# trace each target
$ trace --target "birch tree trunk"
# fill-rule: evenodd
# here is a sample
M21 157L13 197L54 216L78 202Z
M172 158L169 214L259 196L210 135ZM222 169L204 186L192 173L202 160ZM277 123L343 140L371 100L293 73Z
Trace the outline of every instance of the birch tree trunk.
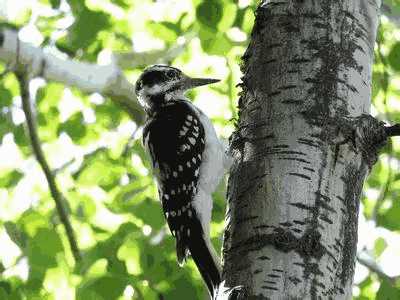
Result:
M380 0L278 0L269 0L261 3L257 11L250 44L243 58L243 91L239 101L239 123L231 144L235 157L229 182L227 224L224 240L224 277L228 286L244 285L247 299L351 299L357 240L357 224L359 201L364 180L376 159L379 141L384 139L381 124L369 115L371 74Z

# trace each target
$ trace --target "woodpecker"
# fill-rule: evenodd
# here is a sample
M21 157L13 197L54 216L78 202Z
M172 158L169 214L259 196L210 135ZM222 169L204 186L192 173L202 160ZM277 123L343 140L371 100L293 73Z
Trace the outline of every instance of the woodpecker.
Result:
M218 138L210 119L198 108L191 103L184 95L187 90L200 86L218 82L220 80L205 78L191 78L178 69L170 66L162 65L154 65L144 70L137 81L135 89L137 97L147 114L148 118L143 130L143 143L152 160L153 169L158 186L159 196L165 217L171 232L176 240L176 252L178 264L182 267L188 256L192 257L207 287L212 300L221 281L221 269L218 258L211 243L209 234L213 202L212 196L231 161L230 157L225 151L224 145Z

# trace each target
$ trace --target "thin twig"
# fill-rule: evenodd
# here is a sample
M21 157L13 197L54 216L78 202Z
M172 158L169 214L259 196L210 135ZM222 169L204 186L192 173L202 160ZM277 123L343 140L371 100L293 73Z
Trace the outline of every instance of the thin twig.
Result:
M23 109L25 116L32 148L35 157L44 172L50 191L51 195L55 202L58 215L65 229L71 250L74 257L75 261L79 261L81 257L72 226L69 219L68 214L63 202L63 197L58 188L56 181L43 153L37 131L37 129L30 103L29 88L29 82L26 77L26 75L20 72L16 72L16 76L18 80L22 102Z

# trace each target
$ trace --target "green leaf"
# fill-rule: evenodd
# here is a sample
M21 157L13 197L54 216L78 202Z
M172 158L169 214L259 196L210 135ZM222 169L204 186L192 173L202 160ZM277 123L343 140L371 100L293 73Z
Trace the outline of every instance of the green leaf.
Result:
M149 22L147 26L148 30L149 29L153 36L161 39L169 43L175 42L178 36L179 32L179 28L175 27L176 26L171 26L172 23L166 22Z
M86 7L83 7L77 12L75 21L69 29L67 37L62 39L58 40L56 44L61 51L66 50L67 54L75 53L79 49L87 49L92 43L96 42L98 37L98 33L102 30L110 28L111 24L109 15L103 12L90 10Z
M223 10L224 8L221 2L222 1L214 0L205 0L199 4L196 9L196 16L197 20L201 25L210 29L214 31L216 31L218 23L219 23L223 15Z
M391 283L386 280L382 280L381 284L376 296L376 300L389 300L400 299L400 289L393 286L392 285Z
M145 200L139 203L132 208L136 217L143 220L144 223L149 225L154 229L152 230L157 230L161 228L165 223L162 211L160 202L153 200L147 197Z
M3 84L0 84L0 109L3 107L10 106L12 103L12 99L13 97L11 91L5 87L4 86Z
M57 262L56 257L57 253L62 252L63 248L60 238L55 230L44 228L40 228L37 232L35 236L31 239L27 245L27 253L31 266L35 266L39 269L44 269L57 266Z
M388 246L386 242L383 238L379 237L381 238L379 238L375 240L374 249L374 253L375 257L380 257L380 256L387 247Z
M237 10L237 4L231 3L229 3L224 5L222 18L221 19L218 24L218 30L222 32L223 32L231 28L236 18Z
M204 51L211 55L226 55L232 47L232 44L225 34L220 32L216 33L207 29L208 28L201 28L199 32L200 39L201 43L201 45Z
M393 201L392 203L392 207L391 207L387 210L383 212L380 212L378 216L377 217L377 224L378 226L382 226L390 230L400 230L400 217L399 219L400 213L400 205L399 201Z
M19 229L17 225L12 222L5 222L4 224L4 228L5 228L8 235L13 242L22 250L24 250L27 243L27 237L25 233Z
M252 30L254 23L255 18L254 13L254 12L251 8L247 8L245 12L243 17L242 26L242 30L248 34L250 34Z
M59 8L61 0L50 0L51 5L53 9L55 9Z
M15 186L20 180L24 175L24 174L16 170L11 170L13 171L8 172L5 174L0 174L0 187L10 188Z
M105 275L105 276L89 280L80 285L77 290L76 295L77 300L87 300L91 299L96 300L102 300L100 299L109 300L118 299L119 296L121 296L128 282L128 278L117 277L110 275Z
M71 117L63 123L59 125L57 132L59 135L62 131L66 133L71 137L73 141L78 142L85 136L86 132L86 127L84 121L82 112L78 112L74 114Z
M389 63L394 70L399 71L400 71L400 42L397 42L392 48L388 56L388 59Z

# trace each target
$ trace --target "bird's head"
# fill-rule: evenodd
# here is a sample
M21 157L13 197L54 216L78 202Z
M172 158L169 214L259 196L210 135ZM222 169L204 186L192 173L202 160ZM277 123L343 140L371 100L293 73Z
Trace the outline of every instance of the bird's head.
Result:
M161 106L171 100L183 98L186 90L196 87L217 82L220 80L207 78L192 78L186 75L180 69L165 65L153 65L153 66L146 68L137 80L135 90L139 101L146 111L150 110L157 106Z

